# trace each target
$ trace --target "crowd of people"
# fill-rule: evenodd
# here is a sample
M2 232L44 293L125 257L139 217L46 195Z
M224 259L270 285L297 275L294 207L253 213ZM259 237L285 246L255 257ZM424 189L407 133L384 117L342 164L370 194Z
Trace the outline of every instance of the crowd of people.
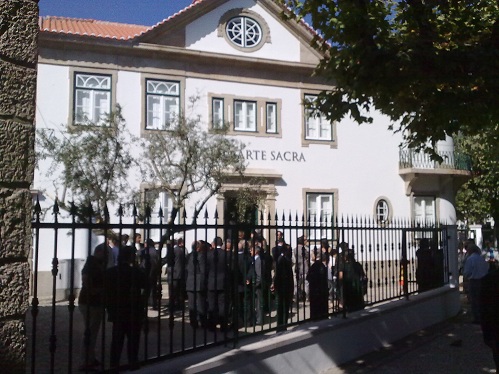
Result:
M85 325L80 369L87 371L102 364L97 360L95 348L100 326L107 313L107 318L112 324L110 360L111 369L119 366L121 353L126 338L129 365L133 367L137 364L140 332L148 307L157 310L161 308L161 271L165 264L169 299L165 305L171 313L182 310L187 306L189 323L193 329L202 328L213 331L229 332L244 327L261 326L269 321L271 311L275 311L278 330L286 329L294 303L309 303L310 319L327 318L333 300L349 312L363 309L367 279L360 263L355 260L354 252L344 241L336 248L331 248L328 240L322 239L319 245L310 250L306 236L298 237L295 249L285 241L283 231L277 231L274 245L270 246L262 235L256 231L247 236L244 231L239 231L236 238L215 237L211 243L196 239L188 250L182 237L172 240L165 237L159 244L148 238L143 245L141 234L135 234L132 240L127 236L109 238L106 243L99 244L88 258L82 272L83 283L79 298L79 306ZM166 249L166 255L162 258L155 244Z

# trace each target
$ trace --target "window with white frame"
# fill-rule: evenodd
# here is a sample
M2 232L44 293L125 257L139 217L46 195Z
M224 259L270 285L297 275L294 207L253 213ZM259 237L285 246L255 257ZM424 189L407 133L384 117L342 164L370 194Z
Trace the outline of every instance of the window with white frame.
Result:
M229 40L237 46L244 48L249 48L257 46L262 40L262 29L258 22L253 19L249 17L242 16L238 16L231 19L227 22L226 27L226 33Z
M304 98L305 110L304 109L305 117L305 138L308 140L320 140L329 141L333 140L332 127L331 123L327 120L325 116L318 110L315 104L318 97L315 95L306 94Z
M326 222L330 223L332 218L333 210L333 193L307 193L307 220L309 217L311 221L322 222Z
M416 223L422 225L422 226L431 225L435 224L436 220L436 213L435 198L427 196L414 196L414 219Z
M239 131L257 132L257 119L256 102L248 101L234 100L234 130Z
M376 204L375 210L376 214L376 220L379 224L383 224L388 222L390 213L389 209L389 205L387 201L383 199L379 199Z
M147 79L146 82L146 129L155 130L167 130L172 129L180 112L180 83L175 81L167 81Z
M224 99L222 98L212 98L212 124L213 128L222 128L224 124Z
M334 196L333 193L306 193L306 207L307 215L306 220L308 221L309 229L308 235L310 239L317 239L330 237L332 233L328 233L327 228L331 226L333 215L333 200Z
M82 123L98 125L103 125L105 118L111 111L111 88L112 80L110 75L82 73L77 72L74 76L74 120L75 124Z
M266 103L266 132L269 133L277 133L277 103L268 103L270 102Z
M173 205L173 198L168 192L164 191L159 191L146 190L145 195L146 203L150 205L151 211L151 216L149 222L152 224L159 224L160 222L164 223L168 222L172 211ZM165 232L160 232L160 229L151 229L149 236L157 242ZM180 223L180 216L178 213L174 223ZM162 214L162 218L159 214L161 207Z

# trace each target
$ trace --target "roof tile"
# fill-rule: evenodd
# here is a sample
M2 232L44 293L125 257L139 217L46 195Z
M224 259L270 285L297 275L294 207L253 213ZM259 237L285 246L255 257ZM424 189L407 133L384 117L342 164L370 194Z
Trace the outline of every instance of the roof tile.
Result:
M91 36L95 37L128 40L142 34L151 28L147 26L117 23L87 19L82 19L61 17L47 16L40 19L40 30L46 32L81 35Z

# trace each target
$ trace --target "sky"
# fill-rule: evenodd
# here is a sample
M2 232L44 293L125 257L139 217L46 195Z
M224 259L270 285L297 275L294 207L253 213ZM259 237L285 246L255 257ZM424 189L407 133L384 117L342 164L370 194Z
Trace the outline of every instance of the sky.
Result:
M77 18L92 19L124 23L152 26L191 4L193 0L40 0L39 3L40 16L59 16Z

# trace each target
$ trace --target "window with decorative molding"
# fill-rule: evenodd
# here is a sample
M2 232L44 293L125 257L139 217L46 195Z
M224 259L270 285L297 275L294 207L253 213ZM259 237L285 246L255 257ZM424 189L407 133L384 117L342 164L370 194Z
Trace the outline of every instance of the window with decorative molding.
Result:
M178 118L180 111L180 82L146 79L146 130L169 130L174 126Z
M315 104L318 98L316 95L306 94L304 97L304 101L305 107L304 111L305 121L304 119L305 127L305 139L308 140L333 141L333 136L332 125L326 118L324 114L320 112Z
M277 103L266 103L266 132L274 134L277 133Z
M248 131L257 132L257 107L256 102L238 100L234 100L234 131Z
M323 238L330 238L332 234L331 235L330 229L332 226L334 197L334 193L318 193L310 192L306 194L306 207L307 217L305 217L309 227L308 237L313 240Z
M238 97L231 95L209 94L210 111L209 116L211 120L211 127L214 129L220 128L225 125L230 133L234 133L261 136L280 136L281 100L279 99L264 98Z
M224 99L222 98L212 98L212 122L213 128L221 128L223 127L225 122L224 107Z
M112 80L111 75L107 75L75 72L74 77L74 124L92 124L98 126L102 126L105 122L106 116L111 113Z

